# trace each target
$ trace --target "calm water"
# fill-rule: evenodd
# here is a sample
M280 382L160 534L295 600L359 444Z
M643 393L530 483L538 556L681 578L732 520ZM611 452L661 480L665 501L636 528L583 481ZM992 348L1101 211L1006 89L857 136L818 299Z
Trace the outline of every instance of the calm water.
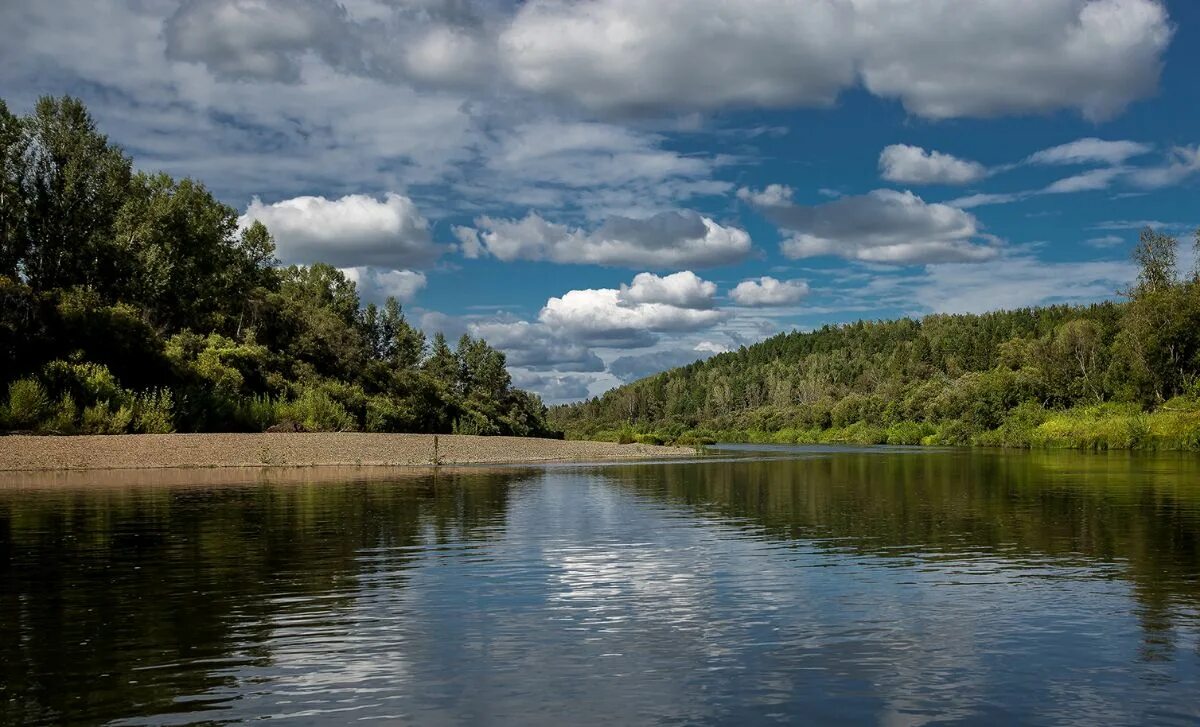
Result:
M418 724L751 724L781 722L1041 724L1200 723L1200 461L1195 458L974 452L792 450L744 461L468 471L369 480L350 473L328 481L288 482L257 474L254 482L117 483L86 487L72 481L0 487L0 723L209 724L274 717L304 724L371 720Z

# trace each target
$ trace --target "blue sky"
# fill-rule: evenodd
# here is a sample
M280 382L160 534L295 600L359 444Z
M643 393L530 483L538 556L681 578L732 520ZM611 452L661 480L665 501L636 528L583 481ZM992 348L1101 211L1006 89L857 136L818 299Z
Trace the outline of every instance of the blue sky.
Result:
M143 168L199 178L244 217L268 223L285 263L332 262L356 278L367 300L395 293L425 330L480 334L508 353L515 381L557 402L597 393L619 382L785 331L843 321L1102 299L1132 279L1129 249L1146 221L1185 237L1200 218L1192 204L1200 175L1200 101L1195 80L1200 44L1200 6L1186 0L680 0L185 0L49 0L0 6L0 96L22 111L40 94L75 93L88 103L104 128Z

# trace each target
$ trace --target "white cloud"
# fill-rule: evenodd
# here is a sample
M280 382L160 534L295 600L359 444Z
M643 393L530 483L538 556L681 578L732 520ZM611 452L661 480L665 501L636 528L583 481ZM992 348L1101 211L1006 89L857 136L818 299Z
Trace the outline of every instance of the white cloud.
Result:
M771 184L761 190L755 190L744 186L737 191L738 198L751 204L762 207L784 206L791 203L795 192L790 186L779 184ZM837 195L832 197L836 199L842 195Z
M1061 194L1103 190L1109 188L1114 181L1126 173L1125 168L1115 167L1091 170L1071 177L1058 180L1046 187L1042 192L1048 194Z
M1085 242L1088 246L1103 249L1112 248L1121 245L1125 243L1125 239L1117 235L1106 235L1087 239Z
M394 297L403 302L408 302L414 299L419 291L426 287L427 279L423 273L409 270L393 270L370 267L352 267L341 269L347 278L355 282L361 299L365 302L380 302L389 297Z
M510 365L538 370L552 369L557 371L596 372L605 370L603 362L588 346L558 335L542 324L518 320L476 321L468 325L471 335L485 339L489 344L505 353Z
M624 305L635 305L645 303L661 303L677 307L702 310L712 308L717 288L715 283L703 280L690 271L684 271L662 277L649 273L638 273L630 285L621 284L619 299Z
M807 296L809 292L809 287L806 281L800 280L781 281L772 277L766 276L753 280L745 280L738 284L730 293L730 297L738 304L748 306L778 306L795 304Z
M1182 146L1172 149L1167 162L1161 166L1141 168L1131 171L1128 178L1133 186L1144 189L1156 189L1176 185L1200 172L1200 145L1190 146Z
M1089 261L1049 262L1030 257L1005 258L1001 264L977 266L959 264L931 265L917 281L910 295L925 311L950 313L979 313L995 310L1054 304L1077 304L1115 297L1117 291L1136 277L1136 270L1130 262Z
M908 111L927 118L980 117L1077 109L1088 119L1097 120L1114 116L1131 102L1156 92L1164 52L1173 34L1165 6L1157 0L1038 0L1032 3L1009 0L921 0L852 0L859 22L855 37L862 46L862 78L867 89L878 96L899 98Z
M791 259L830 255L868 262L899 264L943 262L979 262L997 257L996 248L975 243L979 233L977 220L969 213L945 204L927 203L913 193L888 190L877 190L863 196L845 197L819 206L806 206L787 203L760 205L769 218L792 235L781 243L781 251ZM758 198L757 193L750 192L747 197Z
M547 403L555 404L580 400L589 397L589 387L594 378L588 376L575 374L547 374L513 369L510 374L516 387L536 393Z
M672 107L708 109L731 105L762 106L831 105L840 90L854 84L854 56L847 41L852 29L853 9L841 0L815 0L803 4L778 0L749 0L732 4L718 0L600 0L584 4L549 0L536 0L522 4L512 23L500 36L501 55L515 84L534 93L567 98L592 109L604 111L654 111Z
M1153 145L1130 141L1112 141L1089 137L1040 151L1030 156L1025 162L1032 164L1049 165L1077 165L1098 163L1112 165L1120 165L1129 159L1147 154L1153 150Z
M244 227L257 220L266 225L276 240L279 258L284 262L305 264L325 262L341 267L375 266L395 269L428 265L439 256L440 250L431 240L427 222L410 199L390 192L382 200L364 195L350 195L333 200L322 197L299 197L267 205L255 198L238 221Z
M686 308L660 302L629 302L622 299L622 291L615 289L585 289L569 291L560 297L550 298L539 314L539 321L557 335L594 345L621 348L641 347L652 344L656 339L655 333L693 331L708 328L725 319L728 315L721 310Z
M701 353L718 354L728 352L730 349L725 345L710 341L705 340L697 344L693 350Z
M570 99L594 110L628 112L733 106L828 106L859 77L870 93L900 100L911 113L930 118L1034 113L1073 107L1092 119L1106 118L1156 90L1162 56L1173 35L1165 7L1156 0L1042 0L1036 3L1015 3L1010 0L809 0L747 0L733 4L719 0L596 0L588 3L536 0L523 4L499 38L500 56L516 86L536 93Z
M300 79L300 58L306 53L316 53L332 66L340 66L354 59L356 43L350 21L343 6L327 0L186 0L164 24L167 58L203 64L219 77L294 82Z
M978 181L987 175L987 169L980 163L962 159L937 151L927 151L920 147L901 144L887 146L882 152L879 159L879 167L883 178L892 182L912 184L945 184L950 185L967 184Z
M1013 193L980 193L969 195L951 200L944 204L960 209L972 209L976 207L1001 204L1007 204L1025 199L1035 193L1029 192L1017 192Z
M609 372L624 382L631 382L664 371L711 357L714 353L695 349L664 349L640 354L634 354L618 357L609 366Z
M478 231L455 230L469 255L483 250L501 260L547 260L560 263L591 264L658 269L676 267L708 267L735 262L745 258L751 250L751 240L747 233L735 227L725 227L708 218L689 212L667 212L641 219L614 217L592 232L553 223L532 212L521 220L494 219L486 216L476 220Z
M732 185L711 178L716 168L728 160L704 154L686 154L664 149L664 136L607 123L575 121L539 115L538 120L524 122L492 132L488 141L479 147L483 165L457 187L474 196L485 196L491 203L504 202L515 206L542 209L578 209L587 219L598 220L611 216L645 217L674 208L691 198L726 194Z

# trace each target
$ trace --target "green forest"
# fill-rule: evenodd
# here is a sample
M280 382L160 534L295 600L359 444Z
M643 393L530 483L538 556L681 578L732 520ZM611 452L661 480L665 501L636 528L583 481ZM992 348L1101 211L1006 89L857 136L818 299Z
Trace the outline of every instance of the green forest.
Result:
M42 98L29 116L16 116L0 100L0 431L27 431L50 434L263 431L274 426L293 430L456 433L534 436L552 436L540 398L513 387L503 354L483 341L464 335L452 349L440 333L430 342L406 318L396 299L363 307L354 283L330 264L280 267L270 232L259 222L239 231L237 211L217 200L199 181L134 171L131 159L100 132L84 105L74 98Z
M1200 450L1200 230L1195 237L1197 270L1179 271L1179 240L1146 228L1133 252L1141 273L1120 302L1022 309L975 315L932 315L919 320L853 323L779 335L752 346L640 380L585 402L551 409L550 422L574 438L703 444L713 442L965 445L1099 449Z

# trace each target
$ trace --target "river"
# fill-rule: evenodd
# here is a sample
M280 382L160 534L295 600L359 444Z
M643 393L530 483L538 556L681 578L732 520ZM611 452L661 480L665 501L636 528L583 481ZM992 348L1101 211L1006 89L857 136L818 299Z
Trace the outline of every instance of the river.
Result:
M851 724L1194 724L1200 721L1200 459L1192 455L1085 454L883 448L732 448L693 462L430 470L407 473L211 472L11 477L0 488L0 724L212 724L274 717L300 724L342 724L362 720L424 725Z

